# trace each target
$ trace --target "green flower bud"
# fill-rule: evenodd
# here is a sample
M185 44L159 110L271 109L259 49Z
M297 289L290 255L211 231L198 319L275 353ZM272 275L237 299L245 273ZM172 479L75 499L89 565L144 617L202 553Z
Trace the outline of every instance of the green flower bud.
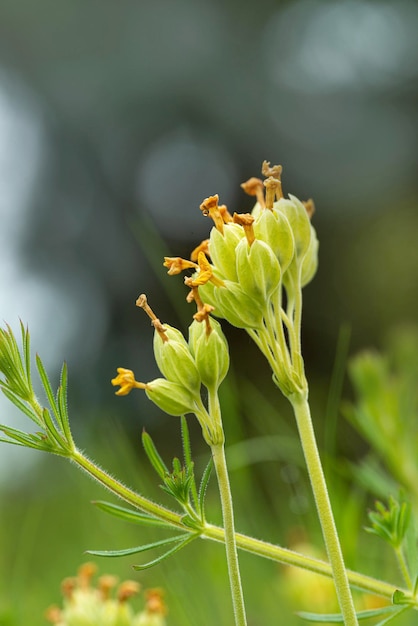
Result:
M259 239L269 245L279 261L282 273L284 273L294 257L295 244L293 234L289 222L284 214L276 209L270 210L262 209L254 223L254 232L257 239Z
M187 343L181 332L177 329L166 324L156 327L154 335L154 352L157 365L163 376L168 380L179 384L191 391L193 393L199 390L201 382L199 374Z
M236 260L238 280L240 286L246 294L257 300L261 308L264 308L268 300L272 294L280 285L281 271L279 263L274 253L268 244L256 239L249 245L246 239L240 242L236 249Z
M147 397L161 409L169 415L178 416L194 412L195 404L195 399L198 389L194 395L182 385L162 378L159 378L147 383L145 390Z
M315 229L311 225L311 238L309 247L307 252L304 258L302 263L301 276L301 287L303 287L309 283L313 278L316 273L318 265L318 252L319 244L316 233Z
M274 208L286 216L292 230L295 244L295 258L296 262L302 261L309 247L312 230L310 220L305 207L296 197L289 194L289 200L281 199L275 203Z
M215 307L214 314L225 319L235 327L247 329L256 329L262 327L262 322L263 312L258 301L247 295L237 283L230 281L225 281L225 287L218 287L213 290L213 295L214 301L210 303Z
M232 223L224 224L223 234L215 228L212 229L210 236L209 251L213 264L219 271L223 278L233 281L237 281L235 258L235 248L244 236L244 231L240 225Z
M206 323L194 321L189 328L189 339L190 349L194 357L203 384L208 388L213 388L217 389L227 374L229 367L229 353L228 344L220 325L215 319L209 318L211 330L208 335Z

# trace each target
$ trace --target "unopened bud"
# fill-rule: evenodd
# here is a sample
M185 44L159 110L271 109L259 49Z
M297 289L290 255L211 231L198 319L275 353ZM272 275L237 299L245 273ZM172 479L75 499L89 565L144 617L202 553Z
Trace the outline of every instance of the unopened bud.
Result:
M154 339L154 353L157 365L164 377L169 381L177 383L186 388L193 393L200 389L200 377L188 345L182 333L177 329L166 324L160 328L155 330Z
M221 273L223 277L229 280L235 281L237 280L235 264L235 249L239 242L244 236L244 230L239 224L229 223L224 228L223 233L214 228L211 230L209 245L209 251L213 264Z
M269 298L272 294L280 285L281 270L277 258L268 244L256 239L250 247L246 240L242 240L236 249L238 282L244 292L258 302L261 308L265 307Z
M257 238L269 245L279 262L282 273L283 274L292 261L294 255L295 245L293 234L289 222L284 214L274 208L272 211L268 210L262 211L258 216L254 224L254 231Z
M318 255L319 243L316 234L315 230L312 228L310 245L303 260L301 272L301 287L303 287L309 283L312 280L316 273L318 265Z
M217 389L227 374L229 367L229 351L227 341L219 323L212 318L209 318L209 325L210 331L209 333L206 324L194 321L189 328L189 340L190 348L195 360L203 384L208 388L213 388Z
M211 303L215 307L214 314L225 319L235 327L247 329L256 329L262 327L263 310L260 306L259 301L251 297L243 291L239 284L229 281L225 281L225 286L213 289L213 301L208 299L203 291L204 300Z
M147 384L145 390L147 397L159 407L163 411L170 415L179 416L189 413L193 413L195 405L195 394L193 394L182 385L162 378L157 378Z
M289 194L289 200L281 199L275 204L275 208L284 214L287 218L292 230L295 244L295 258L296 262L302 261L309 247L311 236L312 227L306 210L302 203L296 197Z

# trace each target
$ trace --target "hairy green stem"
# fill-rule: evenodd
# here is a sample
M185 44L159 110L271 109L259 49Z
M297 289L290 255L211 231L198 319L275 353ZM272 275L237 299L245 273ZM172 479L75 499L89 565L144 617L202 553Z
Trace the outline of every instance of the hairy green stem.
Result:
M225 453L224 438L221 410L217 389L208 389L208 407L210 418L213 423L213 432L219 434L214 441L210 442L211 451L217 479L221 503L224 531L224 538L232 601L236 626L246 626L247 622L239 565L235 534L233 503Z
M407 584L408 589L413 590L413 583L411 578L403 551L401 546L399 546L395 549L395 553L398 561L399 567L406 584Z
M112 493L138 509L185 531L191 531L182 523L182 515L155 503L135 492L111 476L92 461L84 456L81 451L77 450L70 457L72 461L94 479L108 489ZM306 556L294 551L239 533L235 533L235 537L237 548L264 558L287 565L305 569L332 579L332 570L330 564L318 559ZM398 587L384 581L378 580L360 573L347 570L347 574L350 584L358 589L391 599ZM225 532L223 528L210 524L205 524L201 532L201 537L221 543L225 543ZM402 592L408 595L408 590L401 588Z
M176 527L185 529L181 519L182 515L176 513L167 508L157 504L135 492L113 477L89 459L80 451L75 449L69 458L82 469L105 487L122 499L136 508L168 523Z
M320 521L327 551L331 566L336 590L344 620L345 626L357 626L358 622L355 610L339 539L336 527L320 458L313 428L309 405L306 392L292 394L289 399L293 407L304 454Z
M246 626L247 622L239 567L234 525L233 505L227 468L225 455L224 444L218 444L211 447L214 465L217 476L222 508L224 527L224 537L233 605L236 626Z
M237 532L235 535L237 547L252 554L290 566L301 568L329 578L333 576L330 564L322 560L303 555L299 553ZM408 590L357 572L346 570L350 584L357 589L375 594L390 600L397 589L408 595ZM207 523L201 536L218 542L224 543L224 529Z

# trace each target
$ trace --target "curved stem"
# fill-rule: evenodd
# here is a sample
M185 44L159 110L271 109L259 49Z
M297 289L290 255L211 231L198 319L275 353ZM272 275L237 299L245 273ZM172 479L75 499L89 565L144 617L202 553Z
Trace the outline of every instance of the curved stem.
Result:
M304 454L325 542L326 547L332 570L336 590L344 620L345 626L357 626L358 622L350 589L338 535L331 506L314 433L307 397L307 393L292 394L289 399L293 407Z

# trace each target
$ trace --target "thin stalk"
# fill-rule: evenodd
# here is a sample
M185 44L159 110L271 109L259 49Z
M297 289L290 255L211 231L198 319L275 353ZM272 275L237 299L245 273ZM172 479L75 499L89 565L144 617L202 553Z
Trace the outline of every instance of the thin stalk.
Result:
M307 399L307 392L293 395L289 399L293 407L304 454L320 521L338 598L345 625L350 626L357 626L358 622L353 601L338 535L331 506L327 488L313 428L309 405Z
M209 389L208 403L209 413L212 420L215 426L215 430L221 432L222 436L221 441L218 440L210 445L219 489L224 527L224 537L231 593L235 622L236 626L247 626L245 606L240 573L235 534L233 502L228 473L225 453L221 411L217 389Z
M224 448L224 444L218 444L211 447L215 470L217 477L221 501L224 527L224 536L231 592L236 626L246 626L247 624L244 600L241 582L235 534L234 524L233 505L227 468Z
M413 589L413 583L411 578L409 572L405 557L401 545L400 547L395 548L395 552L400 570L408 588L411 590Z

